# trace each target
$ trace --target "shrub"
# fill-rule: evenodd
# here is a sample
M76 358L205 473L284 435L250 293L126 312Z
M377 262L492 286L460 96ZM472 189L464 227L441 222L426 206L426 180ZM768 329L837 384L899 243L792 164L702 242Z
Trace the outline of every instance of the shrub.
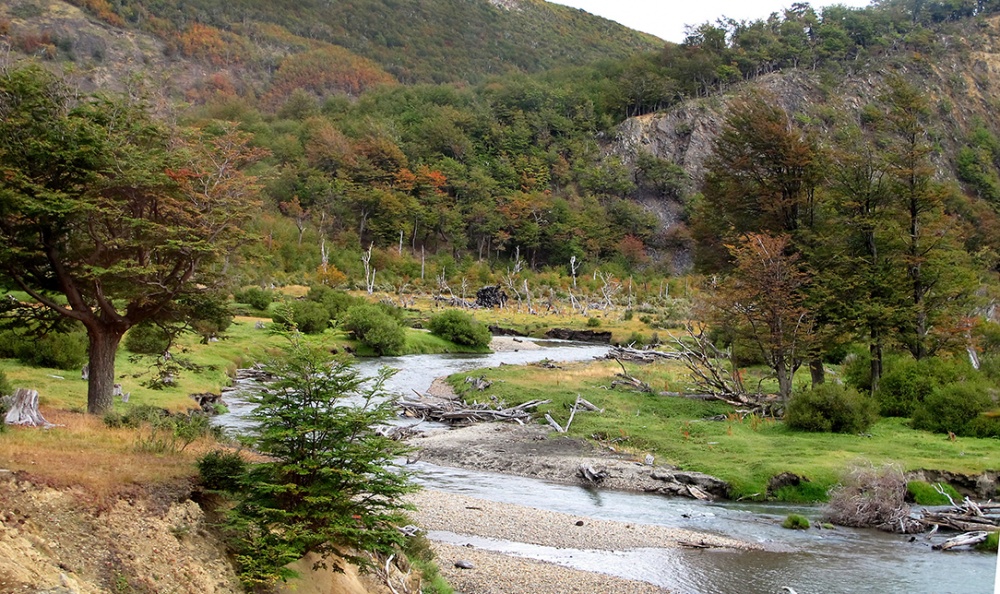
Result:
M950 485L946 483L936 483L932 484L921 481L909 481L906 485L907 493L912 500L919 505L932 506L937 506L948 505L954 502L960 502L962 499L961 495ZM939 487L946 495L938 492ZM949 502L948 496L953 499Z
M13 394L13 388L4 372L0 369L0 398Z
M595 317L589 317L586 324L590 328L596 328L601 326L601 320Z
M1000 438L1000 412L996 411L991 411L979 415L967 423L964 429L963 435L981 438Z
M990 393L990 387L984 382L962 382L943 386L936 389L914 411L912 424L914 428L943 433L952 432L959 435L966 435L971 422L994 405L994 401Z
M366 303L363 298L353 296L344 291L336 290L326 286L320 285L311 287L306 297L307 300L321 304L326 310L330 318L338 321L349 308L358 305L362 305Z
M39 337L10 330L0 332L0 357L17 359L26 365L37 367L47 367L66 370L77 369L87 361L88 338L81 325L80 330L75 329L67 332L51 332Z
M392 462L409 451L405 446L373 429L395 416L394 401L384 396L383 383L392 373L385 369L370 384L346 361L331 361L328 354L311 350L294 341L286 359L271 364L268 369L279 380L251 398L255 405L250 443L267 460L251 465L228 522L240 578L251 592L292 576L286 565L313 551L323 558L335 554L364 568L373 566L369 553L393 554L406 540L396 526L405 524L403 495L413 490L406 472L399 472Z
M804 530L810 528L810 521L805 517L798 514L789 514L783 522L782 527L787 529Z
M249 305L253 308L260 311L266 311L269 306L274 300L274 293L257 287L251 287L245 290L237 292L234 296L236 303L244 303Z
M430 318L429 328L432 333L457 344L478 348L484 348L488 346L492 338L490 331L482 324L478 322L467 313L455 310L450 310Z
M393 355L401 353L405 342L405 331L398 321L389 315L380 306L367 304L351 307L345 314L343 325L355 338L375 351L376 355Z
M235 492L239 489L247 469L247 463L238 452L219 450L213 450L200 457L197 462L201 484L209 490Z
M158 355L162 354L167 351L170 345L171 339L168 333L157 325L144 322L130 329L126 335L123 345L127 351L137 354Z
M326 309L320 304L310 301L300 301L293 303L292 308L293 320L297 328L302 332L306 334L318 334L324 332L328 327L330 318Z
M272 321L283 328L290 329L293 325L301 332L308 334L320 334L329 327L329 315L327 311L321 304L310 301L297 301L292 303L287 303L277 306L272 313Z
M880 413L884 416L901 417L910 417L918 406L922 402L939 386L957 381L973 369L963 361L930 358L917 361L907 357L893 360L891 366L881 379L875 396L879 404Z
M788 404L785 419L789 427L804 431L846 433L858 433L867 430L877 419L876 404L869 396L860 394L856 390L837 384L827 383L819 385L812 389L797 393Z

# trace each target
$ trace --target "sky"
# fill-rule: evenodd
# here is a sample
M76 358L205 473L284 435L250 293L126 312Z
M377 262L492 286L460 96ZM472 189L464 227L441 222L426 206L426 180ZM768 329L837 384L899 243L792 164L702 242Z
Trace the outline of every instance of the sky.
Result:
M586 0L549 0L556 3L583 9L588 12L617 22L630 28L649 33L666 40L679 43L683 41L685 25L699 25L707 21L712 22L723 16L739 20L750 20L765 18L773 12L780 12L793 4L795 0ZM818 11L821 6L834 4L856 7L867 6L870 0L849 0L833 1L815 0L809 3Z

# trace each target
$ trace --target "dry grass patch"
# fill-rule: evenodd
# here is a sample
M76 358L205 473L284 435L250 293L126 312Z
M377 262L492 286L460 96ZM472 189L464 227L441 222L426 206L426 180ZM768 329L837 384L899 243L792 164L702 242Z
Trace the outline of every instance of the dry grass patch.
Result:
M6 469L27 473L34 482L55 487L81 487L99 500L105 501L131 489L175 482L196 476L196 458L217 445L215 441L208 438L198 440L182 452L157 454L139 451L136 447L139 431L131 429L108 429L100 418L89 415L42 407L42 413L48 421L61 425L48 429L11 427L0 436L0 459Z

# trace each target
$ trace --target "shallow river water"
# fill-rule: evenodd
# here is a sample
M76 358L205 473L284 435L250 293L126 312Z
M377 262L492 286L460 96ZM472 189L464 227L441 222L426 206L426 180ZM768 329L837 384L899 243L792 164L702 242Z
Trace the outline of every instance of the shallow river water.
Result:
M709 503L652 495L588 489L520 477L455 469L420 463L409 467L417 472L415 479L426 487L580 516L700 530L765 544L769 551L741 551L666 549L642 549L616 552L562 549L432 531L431 539L463 544L653 583L684 594L760 594L781 592L788 586L800 594L972 594L993 592L996 556L968 551L944 553L930 550L930 542L919 536L911 543L909 538L870 530L847 529L794 531L779 527L786 514L799 513L815 520L821 512L817 507L734 503ZM508 364L523 364L548 359L556 361L587 360L606 353L607 347L541 340L542 349L492 353L487 355L423 355L360 361L362 374L374 374L379 367L388 366L401 370L386 384L389 391L405 395L426 391L435 378L466 370ZM239 429L248 406L232 394L225 396L231 412L216 419L220 424Z

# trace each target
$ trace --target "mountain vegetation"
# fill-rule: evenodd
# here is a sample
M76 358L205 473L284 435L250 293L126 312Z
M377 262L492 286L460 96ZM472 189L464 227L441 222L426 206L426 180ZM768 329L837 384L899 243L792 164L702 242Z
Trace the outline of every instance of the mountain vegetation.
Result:
M824 362L839 361L853 347L867 370L856 386L876 394L890 355L902 351L915 361L994 349L992 311L1000 262L1000 141L991 114L1000 71L997 2L882 0L862 9L803 4L755 21L720 20L692 28L683 44L661 43L581 12L536 2L326 2L268 3L150 0L81 0L73 7L57 1L17 0L0 9L0 33L15 55L30 55L81 88L112 86L186 128L212 131L230 121L264 155L244 172L261 181L261 208L241 228L253 240L220 254L231 291L294 283L356 288L394 295L403 304L412 291L468 297L483 285L502 285L518 308L558 308L566 299L577 312L593 303L634 305L668 298L667 277L684 276L701 303L697 315L720 330L715 339L748 362L768 365L784 398L792 397L796 370L807 365L817 386L825 380Z

